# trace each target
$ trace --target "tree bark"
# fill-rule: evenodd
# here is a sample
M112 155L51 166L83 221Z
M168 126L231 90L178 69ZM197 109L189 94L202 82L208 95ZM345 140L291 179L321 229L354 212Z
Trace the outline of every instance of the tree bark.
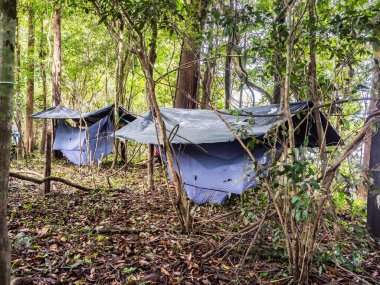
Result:
M206 68L203 75L202 84L202 90L201 107L202 109L206 109L209 105L213 105L211 104L212 96L212 84L214 76L214 68L216 63L216 59L212 59L205 62ZM207 43L208 48L207 51L207 55L209 58L212 54L214 47L214 42L213 44L214 37L210 36L209 40ZM214 26L212 23L209 28L211 32L214 28Z
M148 146L148 189L151 191L155 190L154 189L154 146L150 144Z
M31 152L34 150L35 144L34 134L33 121L29 116L34 113L34 69L35 65L34 60L35 31L34 26L34 11L31 3L28 8L28 48L27 53L28 57L27 72L26 95L27 99L26 106L25 132L25 136L26 148L27 152Z
M61 10L58 6L54 11L53 26L53 52L52 85L52 100L53 106L57 106L61 104Z
M4 0L0 2L0 39L3 39L0 42L0 105L0 162L0 284L6 285L10 283L11 261L10 247L7 226L8 183L9 179L10 149L11 133L13 113L14 71L15 49L15 36L17 20L16 17L16 0Z
M61 8L56 6L53 21L53 56L52 79L52 105L57 106L61 104ZM53 136L53 141L55 137L55 130L58 123L56 120L53 120L53 126L52 130ZM53 157L57 158L62 156L59 151L53 151Z
M224 106L226 109L230 108L230 103L232 92L231 87L232 89L231 76L231 56L234 45L235 39L235 30L236 28L235 21L233 21L232 26L231 34L228 35L228 39L226 48L225 67L224 74L225 96L225 102ZM230 11L236 14L235 9L235 5L234 0L230 0L230 5L229 7Z
M195 109L197 108L198 95L198 91L200 68L199 59L200 61L200 46L194 38L190 38L183 41L182 46L179 65L180 69L178 72L177 82L174 107L176 108Z
M380 124L377 120L376 125L376 130L374 133L370 128L368 132L370 140L369 147L369 172L374 182L370 187L367 186L368 190L367 197L367 221L371 235L380 240L380 196L379 192L380 186L380 173L379 169L380 157L379 147L380 139ZM378 100L373 104L378 110L380 107L380 102L378 101L380 98L380 44L376 42L373 43L374 59L374 69L371 94L372 98ZM377 39L379 35L377 32Z
M21 84L21 74L20 70L21 60L21 50L20 41L19 37L20 37L19 27L18 23L19 21L17 18L16 37L15 43L16 47L15 72L15 81L16 87L15 85L16 103L16 108L15 122L17 127L19 131L20 137L17 146L17 158L19 159L23 157L24 150L23 149L23 140L24 138L22 130L22 122L23 114L22 107Z
M211 99L211 92L213 77L213 67L211 63L207 62L206 65L206 69L203 76L202 85L202 95L201 108L205 110L210 103Z
M51 135L52 134L48 133L45 135L47 136L45 142L46 140L46 144L45 148L46 150L45 165L45 178L51 176L51 150L52 152L51 145ZM49 180L45 182L44 187L44 194L46 194L50 193L51 186L50 181L51 180Z
M39 50L40 68L41 77L43 93L43 109L46 110L47 106L47 90L46 75L45 60L46 56L45 45L45 41L43 40L44 36L44 26L43 19L41 20L40 35L40 46ZM46 142L47 128L47 121L43 119L42 124L42 131L41 138L40 153L43 154L45 153Z
M278 12L278 17L274 24L274 35L275 33L274 42L274 56L273 61L274 59L274 88L271 103L276 104L280 103L281 99L281 96L284 91L283 83L284 81L283 71L285 68L285 62L284 55L285 46L284 41L281 36L285 22L286 13L281 12L284 10L284 5L283 0L277 0L276 9Z
M183 40L182 45L179 66L180 68L178 72L174 106L176 108L196 109L198 106L197 102L199 102L199 90L200 68L201 44L197 36L201 34L209 0L192 0L190 4L190 10L194 9L196 11L193 15L192 31L190 32L188 37Z
M224 106L226 109L230 108L231 90L231 55L233 44L233 35L229 35L226 51L225 64L224 77L225 97L225 102Z
M123 88L124 84L123 85L124 77L123 54L123 43L120 41L118 41L117 51L116 72L115 81L116 89L115 87L114 106L114 122L115 128L117 125L119 120L118 113L118 109L121 96L123 92ZM118 155L118 146L119 144L117 139L114 139L114 157L113 162L111 168L113 168L116 166ZM121 23L120 22L119 29L119 36L120 38L124 38L123 28L123 24Z

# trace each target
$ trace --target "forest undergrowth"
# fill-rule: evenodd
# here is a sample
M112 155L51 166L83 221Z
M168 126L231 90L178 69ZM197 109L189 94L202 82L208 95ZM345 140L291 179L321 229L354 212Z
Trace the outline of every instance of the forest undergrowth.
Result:
M258 190L249 191L243 198L234 197L223 206L193 206L194 228L191 234L182 233L169 194L174 189L168 189L159 163L155 169L155 191L147 191L146 166L142 164L132 165L122 170L110 170L105 166L81 169L63 161L54 161L52 174L99 190L88 193L52 181L52 192L44 196L42 186L12 178L10 182L9 201L9 230L12 246L12 276L27 276L36 284L276 284L288 284L290 280L286 254L278 223L271 207L266 207L265 195ZM377 244L367 234L364 215L361 206L348 209L338 203L338 214L342 228L340 234L336 236L328 220L323 224L309 282L313 284L380 284L380 255ZM35 158L26 162L12 161L12 171L23 172L32 176L43 173L43 159ZM112 191L109 187L107 176L111 176ZM250 243L252 249L247 253Z

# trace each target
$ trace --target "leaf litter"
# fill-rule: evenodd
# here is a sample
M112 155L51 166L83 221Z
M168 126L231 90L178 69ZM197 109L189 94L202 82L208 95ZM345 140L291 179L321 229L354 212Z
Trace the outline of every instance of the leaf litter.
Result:
M149 192L146 182L146 168L137 164L115 174L111 179L121 191L108 191L106 177L109 172L108 168L81 169L61 161L55 161L52 174L89 186L103 187L105 190L86 193L58 183L52 183L52 192L44 196L42 186L14 179L10 180L9 207L9 234L12 245L12 276L29 276L35 284L267 284L268 280L278 280L278 284L285 284L289 281L286 261L283 248L276 248L275 235L276 225L272 222L268 223L242 269L238 265L253 235L245 235L220 253L205 257L207 253L216 249L226 237L244 228L249 222L244 214L247 209L241 206L238 198L222 207L209 205L195 208L194 231L191 235L182 233L169 198L166 184L161 176L162 170L156 165L156 189ZM322 272L313 272L311 278L317 285L335 281L342 284L360 281L357 276L351 276L334 266L326 266ZM368 255L367 268L360 273L368 280L379 282L380 262L379 253L375 251ZM43 162L35 159L27 165L18 162L12 164L14 170L25 170L43 173ZM248 218L256 220L265 209L258 207L253 213L249 212Z

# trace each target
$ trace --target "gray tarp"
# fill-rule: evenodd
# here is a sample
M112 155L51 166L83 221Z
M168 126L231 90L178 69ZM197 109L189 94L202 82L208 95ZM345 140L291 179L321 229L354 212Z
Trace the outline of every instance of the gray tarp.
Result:
M168 135L173 144L202 144L207 143L230 142L235 140L234 136L223 121L211 110L195 110L172 108L161 108L161 113L164 120ZM266 134L273 126L281 124L285 120L285 116L277 116L275 115L282 112L277 104L261 106L241 109L239 116L230 115L227 111L222 111L221 115L234 131L244 130L246 137L260 137ZM135 141L146 144L159 144L157 140L156 127L153 123L152 112L148 112L143 116L138 118L133 122L119 130L115 134L117 138ZM327 132L327 145L332 145L337 143L340 139L333 128L329 125ZM290 103L290 108L293 116L299 111L303 110L309 107L311 103L305 102ZM312 127L312 136L316 137L315 131ZM326 119L322 114L322 121L326 124ZM160 145L163 141L160 137Z
M81 116L81 112L67 107L61 106L57 106L30 115L31 118L50 119L79 119Z
M113 120L114 103L98 110L86 113L82 113L79 111L66 107L62 106L58 106L54 107L38 112L29 116L32 118L47 119L72 119L79 124L79 118L86 122L86 124L90 126L94 124L103 118L109 116ZM121 121L124 125L135 120L136 117L124 108L120 106L118 108L118 114Z
M256 185L256 170L248 155L225 124L212 110L191 110L167 108L160 108L168 134L173 145L176 161L176 172L181 174L188 197L200 205L207 202L221 204L232 194L242 194L248 189ZM267 106L259 106L240 110L241 116L228 115L227 111L222 111L224 120L237 132L246 130L246 138L254 136L260 138L268 132L273 126L281 124L285 120L285 116L271 116L282 113L278 105L269 105ZM156 128L153 122L152 114L149 112L116 132L116 138L131 140L147 144L158 144L157 139ZM310 146L316 146L316 128L312 118L304 120L295 137L298 144L302 144L306 135ZM260 143L254 147L253 154L259 165L264 169L269 162L268 154L265 145ZM311 106L308 102L291 103L291 111L293 115L295 126L305 118L305 112L295 115L295 113ZM328 125L326 137L327 146L339 143L340 137L332 127ZM328 122L326 118L321 113L322 123L325 127Z

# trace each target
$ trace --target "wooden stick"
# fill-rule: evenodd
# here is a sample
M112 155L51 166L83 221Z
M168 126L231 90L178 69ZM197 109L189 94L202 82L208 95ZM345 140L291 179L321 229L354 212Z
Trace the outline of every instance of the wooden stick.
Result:
M51 176L51 135L52 134L48 133L46 135L46 143L45 152L46 150L45 159L45 178ZM46 194L50 192L51 187L50 180L49 180L44 183L44 194Z

